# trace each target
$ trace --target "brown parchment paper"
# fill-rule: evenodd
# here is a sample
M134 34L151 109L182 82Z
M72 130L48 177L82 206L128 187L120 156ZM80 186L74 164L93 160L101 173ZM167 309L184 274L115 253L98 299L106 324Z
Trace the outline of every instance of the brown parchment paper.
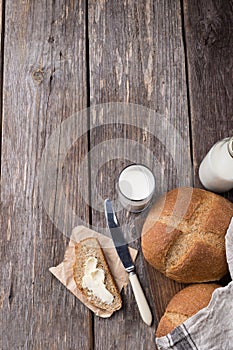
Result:
M65 252L64 259L59 265L55 267L51 267L49 270L54 276L84 304L98 316L105 318L112 316L112 312L106 311L98 308L92 305L88 300L79 290L76 286L73 276L73 266L75 259L75 249L74 251L75 244L83 239L90 237L94 237L98 239L103 250L110 269L113 276L118 287L119 291L121 291L123 287L127 285L128 281L128 273L125 271L111 239L103 235L84 226L78 226L73 229L69 244ZM130 254L134 262L137 254L137 249L129 248Z

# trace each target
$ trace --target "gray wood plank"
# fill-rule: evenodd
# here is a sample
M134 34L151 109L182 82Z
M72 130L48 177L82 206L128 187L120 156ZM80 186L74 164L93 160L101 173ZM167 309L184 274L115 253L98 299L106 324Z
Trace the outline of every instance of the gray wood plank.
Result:
M90 92L91 106L109 102L121 102L138 104L137 124L129 127L122 120L121 107L111 113L104 112L106 106L97 106L97 112L91 113L91 162L92 182L91 187L92 209L92 223L101 230L105 227L105 219L102 211L103 199L109 196L116 199L115 185L117 177L121 169L133 160L144 163L152 167L156 177L156 192L154 200L163 192L179 185L192 185L192 172L190 158L189 129L184 49L182 35L181 7L179 1L148 1L90 1L88 14L90 68ZM154 345L154 334L158 321L162 315L169 300L182 286L166 278L146 264L141 252L139 239L131 243L139 249L139 255L136 263L138 274L153 311L155 322L151 328L145 326L140 318L130 285L122 293L124 304L122 310L118 312L109 320L94 318L95 349L152 349ZM119 216L121 222L127 222L132 237L138 238L144 218L141 215L135 223L135 217L122 211ZM135 114L130 110L128 115L133 125L135 121ZM117 138L123 138L122 144L117 146ZM144 110L144 115L139 111L150 107L153 111ZM139 143L146 148L139 148ZM134 145L131 140L137 141ZM106 163L102 164L104 158Z
M6 1L3 102L3 121L1 197L1 288L0 292L1 308L1 325L0 348L4 350L29 349L90 349L92 341L92 317L89 311L49 273L48 268L61 262L68 240L53 224L46 212L40 196L40 185L39 181L41 157L45 145L51 135L60 123L87 106L86 63L85 1L66 2L62 1L13 1ZM79 216L88 222L89 210L78 190L77 174L80 162L87 152L88 143L86 133L68 152L64 166L64 192L73 194L69 199L71 205ZM59 144L54 144L54 167L59 159ZM83 118L77 125L81 131L86 129L87 118ZM82 191L88 191L88 185Z
M232 28L233 15L232 8L232 1L219 1L215 0L205 1L194 1L184 0L185 36L186 34L188 66L191 116L192 124L192 139L195 177L195 186L201 186L198 176L198 169L202 159L215 142L225 137L233 136L233 119L232 112L233 108L232 103L233 99L232 92L232 57L233 51ZM229 198L233 199L233 192L228 194Z
M1 153L2 135L2 89L3 81L2 83L3 65L3 52L4 34L4 13L5 15L4 6L4 2L1 0L0 3L0 74L1 78L0 91L0 112L1 110L0 117L0 158L0 165L1 163Z

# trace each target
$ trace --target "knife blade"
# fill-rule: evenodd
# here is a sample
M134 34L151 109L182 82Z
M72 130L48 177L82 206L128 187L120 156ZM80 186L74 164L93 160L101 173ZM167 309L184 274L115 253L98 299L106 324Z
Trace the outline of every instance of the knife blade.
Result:
M123 265L125 269L129 274L129 278L133 291L139 310L141 317L146 324L150 326L152 322L152 315L147 301L135 271L135 266L130 255L129 251L128 246L125 241L124 235L120 227L119 223L112 206L110 199L106 199L104 203L106 220L117 252Z

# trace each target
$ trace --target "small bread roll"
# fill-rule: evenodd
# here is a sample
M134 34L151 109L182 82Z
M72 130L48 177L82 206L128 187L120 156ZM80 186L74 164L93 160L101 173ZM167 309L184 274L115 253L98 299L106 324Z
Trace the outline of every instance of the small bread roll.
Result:
M156 337L160 337L164 336L169 333L175 328L181 324L190 317L197 313L200 310L208 305L211 298L213 291L217 288L221 286L217 284L194 284L185 288L179 292L172 298L167 307L164 314L159 323L156 333Z
M218 195L207 191L195 188L178 188L169 192L159 199L151 209L144 224L142 232L142 251L146 260L154 267L170 278L182 283L192 283L214 281L221 279L228 271L225 248L225 235L231 219L233 215L233 203Z

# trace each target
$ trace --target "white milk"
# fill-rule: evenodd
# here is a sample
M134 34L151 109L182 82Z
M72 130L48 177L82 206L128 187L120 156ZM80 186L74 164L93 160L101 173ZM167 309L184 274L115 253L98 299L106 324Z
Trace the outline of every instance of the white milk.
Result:
M146 167L142 165L131 165L123 169L119 177L118 187L120 196L121 203L131 211L135 212L143 210L148 204L153 194L155 186L155 180L153 175L151 171Z
M205 188L212 191L217 192L225 192L233 188L233 138L227 138L220 141L213 146L203 160L200 166L199 171L199 176L200 180Z

